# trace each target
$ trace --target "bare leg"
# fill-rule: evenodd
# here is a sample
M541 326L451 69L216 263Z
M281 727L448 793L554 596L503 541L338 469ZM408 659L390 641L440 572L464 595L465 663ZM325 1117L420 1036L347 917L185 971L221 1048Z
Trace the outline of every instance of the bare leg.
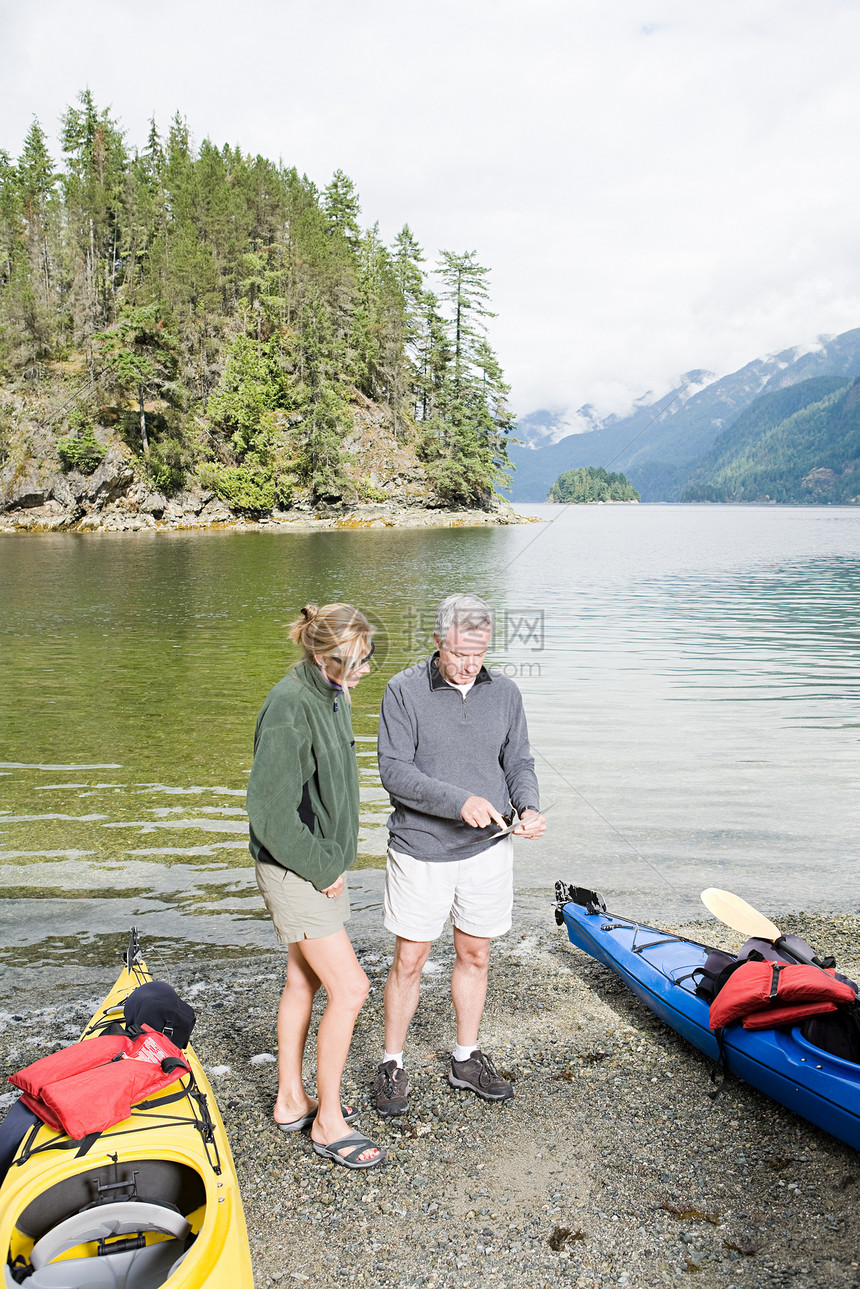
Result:
M314 973L326 991L328 1002L320 1022L317 1039L317 1083L320 1108L311 1128L312 1139L321 1144L327 1144L346 1136L350 1130L343 1117L341 1106L341 1080L352 1037L355 1020L367 996L369 983L357 959L346 931L342 929L333 935L301 942L301 950L309 970ZM364 1152L358 1159L363 1162L379 1153L375 1147ZM342 1153L349 1153L347 1146Z
M388 1052L397 1053L403 1050L409 1026L419 1001L421 972L431 950L432 942L411 941L397 935L392 965L387 978L384 992L385 1046Z
M277 1097L273 1112L276 1123L290 1123L300 1118L316 1107L316 1103L305 1091L302 1078L302 1063L311 1017L314 998L320 986L320 981L308 964L302 951L302 941L289 945L286 983L280 1002L277 1021L279 1082Z
M456 958L451 981L451 995L457 1019L457 1042L464 1046L476 1046L478 1041L478 1034L487 992L490 939L472 936L455 927L453 934Z

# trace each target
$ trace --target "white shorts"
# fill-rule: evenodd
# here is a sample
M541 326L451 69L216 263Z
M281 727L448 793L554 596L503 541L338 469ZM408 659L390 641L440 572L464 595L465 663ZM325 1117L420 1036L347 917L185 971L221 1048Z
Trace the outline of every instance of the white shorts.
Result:
M467 934L483 938L493 938L505 933L511 928L513 897L513 838L509 835L473 857L458 861L429 862L415 859L389 847L384 898L384 925L391 932L405 939L421 942L433 941L440 936L449 916L454 926Z

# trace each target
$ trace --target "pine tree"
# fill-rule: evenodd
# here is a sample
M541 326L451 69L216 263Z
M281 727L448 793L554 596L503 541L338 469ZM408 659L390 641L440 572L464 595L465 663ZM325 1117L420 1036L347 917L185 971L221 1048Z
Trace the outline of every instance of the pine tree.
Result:
M354 183L342 170L337 169L323 193L322 207L325 217L325 226L328 234L343 241L353 253L357 252L361 234L359 222L360 210L360 201Z
M153 245L159 236L163 238L167 215L163 178L165 157L155 120L151 119L146 148L142 153L136 153L127 171L126 184L126 205L128 216L122 252L125 269L125 288L122 298L125 305L132 306L151 294L149 278Z
M143 456L149 457L150 447L145 408L145 400L148 395L171 401L177 393L175 381L179 365L177 340L170 330L166 319L157 306L151 305L126 311L111 330L93 337L100 347L100 356L104 362L110 385L121 394L134 393L138 404L138 422Z
M399 328L398 339L402 352L400 367L400 383L397 390L396 406L410 399L412 419L427 415L427 395L423 387L424 365L423 339L427 314L428 300L422 267L425 257L408 224L405 224L396 237L392 249L392 270L399 298Z
M403 398L404 379L403 330L403 306L390 256L380 238L378 224L363 235L358 252L357 292L351 339L355 385L369 397L391 403L397 420Z
M488 279L489 269L478 264L475 251L459 254L444 251L437 272L443 284L441 299L448 302L453 336L453 373L451 393L455 400L460 398L468 381L477 343L485 336L486 326L483 319L497 316L484 306L489 297Z
M299 476L314 500L340 499L345 489L342 443L351 426L348 387L344 383L343 368L338 359L341 348L335 332L330 311L321 293L310 293L299 318L302 381L306 396L300 425L297 464Z
M61 138L68 167L63 178L67 213L77 257L73 303L76 313L75 319L79 332L110 324L115 313L117 293L122 283L123 267L119 249L125 239L126 215L126 173L129 163L123 134L106 109L98 111L90 91L86 89L78 97L80 108L69 107L63 118Z
M7 287L11 279L20 241L21 215L21 201L17 170L8 153L0 148L0 288Z
M427 319L434 324L436 343L426 354L434 354L431 380L426 382L428 395L432 393L432 411L426 416L422 441L427 471L443 498L453 504L488 505L496 484L504 481L509 462L505 445L515 423L506 403L508 391L497 359L486 338L486 320L495 316L489 308L488 269L478 264L474 252L459 254L444 251L437 271L442 283L441 298L448 304L448 316L443 325L448 344L440 343L438 317L434 311Z
M417 342L416 414L423 423L436 422L441 426L442 409L448 399L449 374L452 368L452 351L446 322L439 310L439 300L432 291L424 291L422 299L421 328ZM440 428L441 442L445 440L444 430Z
M48 151L45 132L35 117L27 135L18 165L18 187L22 205L22 214L25 226L36 242L41 241L46 230L48 205L53 194L57 180L53 162ZM45 271L45 257L43 253L39 257L39 271ZM51 284L46 278L46 288Z
M8 197L5 203L12 233L16 222L26 255L26 261L19 260L13 294L18 306L18 318L28 342L28 355L31 362L50 354L57 329L56 270L52 248L53 201L57 178L47 146L46 135L38 120L34 118L18 162L16 176L11 170L7 173ZM15 251L11 246L7 250L7 262L11 278Z

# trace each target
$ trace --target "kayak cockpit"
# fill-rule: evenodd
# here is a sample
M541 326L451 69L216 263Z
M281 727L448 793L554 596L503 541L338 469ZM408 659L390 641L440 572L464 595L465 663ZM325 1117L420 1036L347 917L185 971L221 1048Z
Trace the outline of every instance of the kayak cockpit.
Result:
M192 1167L173 1161L137 1159L112 1162L76 1173L46 1188L16 1216L4 1269L6 1289L25 1283L31 1289L158 1289L168 1281L192 1246L203 1223L207 1205L204 1181Z

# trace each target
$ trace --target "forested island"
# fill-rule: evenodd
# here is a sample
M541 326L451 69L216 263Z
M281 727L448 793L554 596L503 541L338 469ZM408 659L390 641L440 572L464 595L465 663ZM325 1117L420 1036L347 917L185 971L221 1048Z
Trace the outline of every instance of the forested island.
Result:
M363 228L356 185L339 169L322 190L292 167L205 140L195 148L186 121L177 113L164 138L153 121L144 148L132 147L117 123L85 89L61 119L62 162L51 157L45 131L35 118L17 160L0 150L0 511L31 512L41 526L79 525L110 504L120 517L193 514L205 521L290 511L315 513L365 503L395 503L424 508L505 509L495 489L507 480L507 441L515 427L501 366L487 339L489 272L473 252L444 251L431 271L408 223L387 246L375 225Z
M562 473L551 487L547 501L568 504L587 504L617 502L639 502L639 495L622 473L608 472L601 467L580 467Z

